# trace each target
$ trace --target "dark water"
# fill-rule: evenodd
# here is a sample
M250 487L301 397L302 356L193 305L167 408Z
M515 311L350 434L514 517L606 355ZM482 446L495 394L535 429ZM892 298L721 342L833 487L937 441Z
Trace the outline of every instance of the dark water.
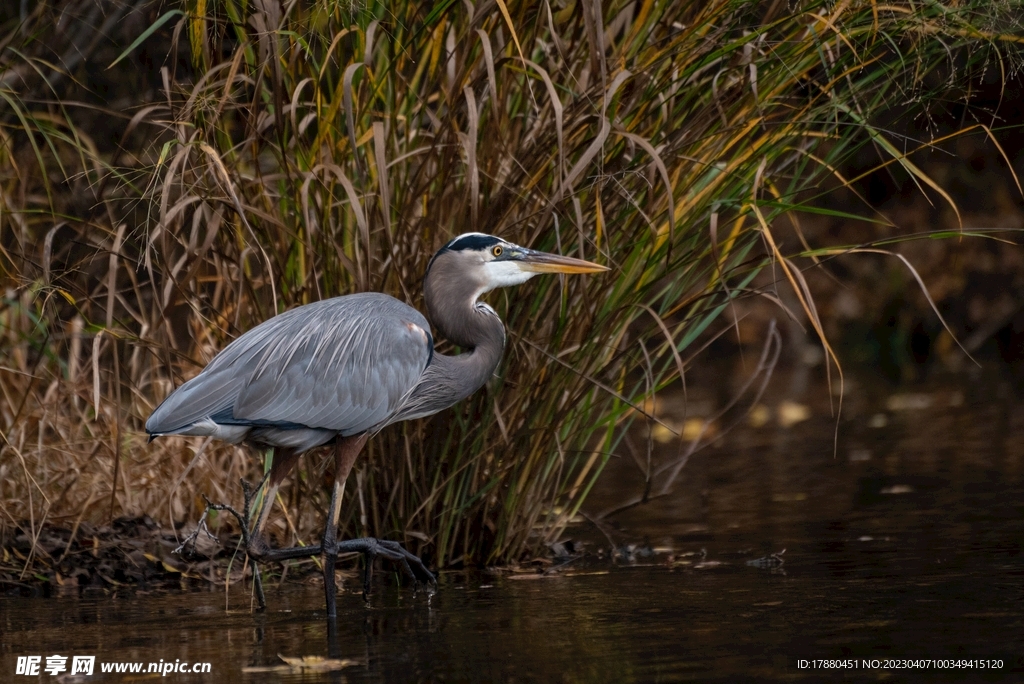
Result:
M96 655L96 675L60 681L640 682L788 680L1024 681L1024 407L1008 386L963 382L908 392L851 390L835 449L826 395L806 403L812 418L789 429L768 426L737 430L692 458L671 496L616 516L605 530L617 542L671 548L678 562L672 566L666 553L614 563L594 559L578 563L570 573L538 579L459 573L446 573L435 596L387 587L374 596L368 609L356 594L341 595L336 633L327 633L319 584L270 590L268 614L251 616L244 591L234 587L226 611L223 591L156 595L0 599L0 682L37 680L15 675L18 656ZM100 674L102 662L211 662L211 674ZM590 507L595 512L629 494L639 481L631 458L615 461ZM359 661L337 672L242 672L245 667L279 665L278 656L316 656ZM782 568L758 569L747 562L784 549ZM604 536L585 523L572 531L595 549ZM923 659L997 667L993 669L950 669ZM815 669L814 659L840 661L857 669ZM675 456L675 444L657 446L655 463ZM59 681L45 673L38 680Z

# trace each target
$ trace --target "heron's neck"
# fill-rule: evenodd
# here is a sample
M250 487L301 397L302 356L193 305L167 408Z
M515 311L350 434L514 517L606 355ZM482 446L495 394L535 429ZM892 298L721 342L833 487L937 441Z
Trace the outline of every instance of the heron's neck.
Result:
M487 305L477 302L478 284L457 278L431 278L438 273L428 273L424 286L425 300L429 318L441 335L467 351L452 357L435 358L435 362L457 381L458 401L466 397L488 381L500 361L505 343L505 329L497 315Z

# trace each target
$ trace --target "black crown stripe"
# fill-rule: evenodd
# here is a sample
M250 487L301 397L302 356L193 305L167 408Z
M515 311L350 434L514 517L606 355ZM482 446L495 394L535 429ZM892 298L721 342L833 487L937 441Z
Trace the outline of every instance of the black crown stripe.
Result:
M443 250L455 251L470 250L482 250L503 242L494 236L478 234L473 234L458 237L452 240L441 249Z

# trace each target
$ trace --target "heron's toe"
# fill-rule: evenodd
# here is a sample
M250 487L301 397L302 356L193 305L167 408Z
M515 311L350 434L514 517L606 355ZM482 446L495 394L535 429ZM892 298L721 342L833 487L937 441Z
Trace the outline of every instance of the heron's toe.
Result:
M433 573L428 570L420 558L407 550L398 542L390 540L378 540L378 554L394 562L401 563L407 575L417 582L432 584L436 587L437 583L436 578Z

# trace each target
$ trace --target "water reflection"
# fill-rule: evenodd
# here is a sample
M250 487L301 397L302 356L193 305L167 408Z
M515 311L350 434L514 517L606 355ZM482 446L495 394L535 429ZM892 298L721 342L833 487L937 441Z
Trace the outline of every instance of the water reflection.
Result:
M435 596L385 586L366 608L357 593L340 597L336 630L327 629L320 585L289 585L270 592L270 612L254 616L248 612L249 598L234 588L226 606L223 592L0 599L0 681L13 680L18 655L97 655L97 674L77 681L135 681L153 676L99 673L99 662L211 661L212 675L169 675L170 680L231 682L298 681L642 682L695 680L820 679L836 674L797 668L799 658L1002 658L1002 670L860 671L850 678L981 680L1021 678L1024 667L1024 472L1024 407L998 391L956 386L929 389L930 402L887 403L891 397L856 393L846 406L837 446L826 395L811 405L812 418L788 429L742 429L691 459L674 495L616 516L605 530L617 540L673 549L675 564L664 554L616 565L593 559L575 564L566 575L523 580L477 573L445 573ZM279 656L351 659L360 663L336 672L243 672L243 667L279 665ZM606 484L591 502L594 511L610 505L636 482L635 467L625 461L612 464ZM605 537L589 525L571 531L594 549ZM748 563L785 549L783 567ZM670 445L656 459L676 453Z
M98 661L211 661L214 681L352 681L621 682L674 681L695 678L790 678L801 673L794 665L799 658L983 657L1005 659L1005 674L1021 664L1021 564L994 562L983 553L967 553L950 563L906 571L907 554L875 548L868 554L844 550L825 551L829 563L813 552L788 560L786 576L730 565L719 571L680 571L649 567L531 581L496 580L490 589L480 589L481 576L469 576L464 584L448 576L438 596L412 598L389 590L366 610L357 596L344 597L336 633L329 636L316 587L289 587L278 595L279 609L262 616L224 612L221 596L209 593L114 600L105 598L44 600L17 599L4 602L3 668L13 675L16 655L96 654ZM244 666L278 664L278 655L351 658L364 664L333 673L242 673ZM132 681L130 675L108 675L106 681ZM105 681L100 673L88 681Z

